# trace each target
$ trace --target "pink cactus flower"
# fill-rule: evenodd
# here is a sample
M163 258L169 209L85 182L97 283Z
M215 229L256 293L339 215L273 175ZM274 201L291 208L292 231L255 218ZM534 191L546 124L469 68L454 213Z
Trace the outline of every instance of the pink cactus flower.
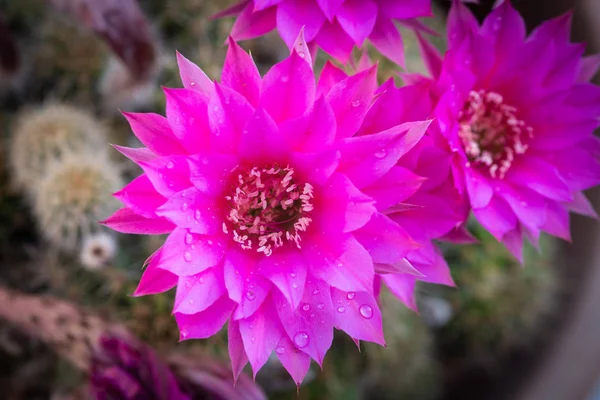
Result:
M238 15L231 34L235 40L245 40L260 36L276 28L284 41L290 48L302 27L309 46L313 51L318 46L331 56L345 64L355 46L361 47L366 39L384 55L400 65L404 65L404 59L402 39L395 22L426 32L434 33L414 18L431 16L431 0L242 0L241 2L217 15L217 17Z
M125 114L138 138L147 148L118 148L125 155L140 165L144 173L115 195L126 205L104 223L118 231L132 234L170 234L163 247L150 257L135 295L159 293L177 286L174 314L183 339L211 337L228 323L229 350L235 374L249 361L256 374L273 352L299 385L307 372L311 358L321 363L332 342L334 326L356 339L384 344L380 311L374 294L375 265L398 265L418 245L399 224L381 212L381 204L394 204L405 198L405 191L386 188L418 185L423 179L411 174L397 174L394 168L401 156L409 152L425 133L430 121L401 123L368 135L358 135L368 110L376 100L376 67L337 81L322 77L316 85L309 51L301 34L288 58L277 64L262 78L251 58L231 38L220 84L212 81L195 65L180 55L178 59L184 89L166 89L166 118L155 114Z
M428 43L422 42L427 63L436 82L429 82L436 108L434 113L442 133L453 152L453 175L460 190L467 194L474 214L478 221L522 261L522 245L524 236L537 246L541 230L569 241L569 211L596 218L596 213L581 192L600 183L600 143L592 132L599 126L600 108L600 88L589 82L600 66L599 56L582 57L585 45L569 43L571 15L567 14L544 23L527 36L524 21L508 0L498 6L480 26L467 8L458 1L454 1L448 23L449 50L442 61Z

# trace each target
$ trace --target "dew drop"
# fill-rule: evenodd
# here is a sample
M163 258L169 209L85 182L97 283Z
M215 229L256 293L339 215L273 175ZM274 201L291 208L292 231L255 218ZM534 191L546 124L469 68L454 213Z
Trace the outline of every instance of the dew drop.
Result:
M174 163L171 161L169 161L166 165L167 169L173 169L174 167Z
M345 307L341 306L337 308L337 310L340 314L341 313L345 312Z
M256 341L255 337L251 337L251 342L254 343L255 343L255 339Z
M194 218L197 220L199 220L201 216L201 214L200 210L195 210L194 214Z
M255 298L256 297L254 292L253 291L249 291L246 293L246 297L249 301L253 301Z
M190 81L190 86L195 86L196 83L193 81L191 83Z
M192 260L192 256L190 252L189 251L185 251L183 256L185 261L188 262L190 262Z
M190 245L192 243L193 239L194 238L192 234L188 233L186 233L184 241L185 241L185 244Z
M201 277L198 281L201 285L202 284L204 283L204 278Z
M353 300L355 297L355 293L353 292L349 292L346 297L347 297L348 300Z
M210 239L208 239L207 242L209 246L212 246L213 245L213 241Z
M306 56L304 52L302 51L298 51L297 53L301 58L305 58Z
M180 335L182 339L186 339L188 337L188 333L187 330L181 330L180 333Z
M362 316L366 319L368 319L372 318L373 314L373 312L372 308L368 305L364 304L359 307L359 311Z
M343 263L338 263L337 266L339 267L343 267Z
M353 102L351 103L353 107L357 107L361 104L360 100L353 100L355 101L351 101Z
M277 348L276 346L275 352L280 355L284 354L285 352L285 348L282 346L278 346Z
M310 311L310 307L311 308L309 304L304 304L302 308L305 311Z
M298 287L299 286L295 283L293 283L292 286L293 289L297 289Z
M294 338L294 342L298 348L302 349L303 348L307 347L309 343L309 337L307 333L305 332L299 332L295 334Z
M290 277L293 278L297 277L296 276L296 274L294 273L290 273Z
M181 211L185 212L188 208L188 204L189 203L185 202L182 204Z
M288 82L289 80L289 76L285 75L281 77L281 81L284 82Z
M375 153L375 157L379 159L382 159L386 157L387 155L387 151L385 149L381 149L376 152Z
M316 289L313 291L313 295L317 295L321 292L317 289Z
M194 304L194 300L188 300L188 302L191 306L192 305Z
M317 309L321 310L324 309L325 306L324 303L320 303L318 304L317 305Z

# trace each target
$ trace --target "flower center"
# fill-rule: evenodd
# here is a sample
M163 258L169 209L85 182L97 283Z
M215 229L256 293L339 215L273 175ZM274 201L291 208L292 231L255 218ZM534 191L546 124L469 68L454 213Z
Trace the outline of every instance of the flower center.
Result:
M459 115L459 135L468 159L472 163L481 168L487 169L491 177L503 179L517 155L525 153L528 147L528 143L533 135L533 129L522 120L518 119L516 115L517 109L512 106L505 104L501 95L497 93L480 90L470 92L468 101Z
M305 231L312 221L310 214L312 210L313 188L309 183L298 183L294 178L294 169L288 166L282 168L276 165L264 168L240 169L237 173L237 178L234 182L234 189L231 195L225 197L229 211L223 226L223 231L227 233L231 232L234 240L240 244L243 249L253 249L270 257L274 249L282 246L286 242L294 243L300 249L301 233Z

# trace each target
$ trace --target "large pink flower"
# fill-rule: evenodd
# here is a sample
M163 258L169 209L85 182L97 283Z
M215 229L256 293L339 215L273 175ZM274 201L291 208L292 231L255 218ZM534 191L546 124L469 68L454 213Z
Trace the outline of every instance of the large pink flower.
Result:
M541 231L569 240L569 210L591 216L596 215L581 191L600 183L600 144L592 132L599 126L600 108L600 88L588 83L600 64L597 56L582 59L584 45L569 43L570 14L545 22L527 38L524 22L508 1L497 7L480 26L466 7L455 0L448 21L449 50L442 62L430 47L424 44L427 63L436 80L432 85L432 95L437 104L435 114L443 135L454 153L453 172L459 189L467 193L475 216L482 225L507 246L514 255L521 260L523 236L536 245Z
M290 49L302 26L309 46L313 49L318 46L333 57L345 63L355 46L362 46L366 38L384 55L400 65L404 65L404 60L402 39L394 21L425 31L430 31L413 18L431 15L431 0L243 0L218 16L238 15L231 33L235 40L243 40L257 37L277 28L282 38Z
M126 206L104 223L124 233L153 234L170 233L166 242L149 260L136 295L151 294L177 287L174 313L183 339L204 338L216 334L228 320L229 350L236 375L249 360L256 373L273 351L298 383L309 368L310 357L321 363L332 341L334 326L356 339L384 343L380 313L374 294L375 265L397 266L418 245L400 226L381 211L384 206L395 204L406 198L406 191L389 188L416 187L423 179L410 173L397 173L396 164L422 137L430 122L400 123L373 134L357 136L366 115L375 100L376 72L375 67L337 81L323 77L315 84L309 52L301 37L288 58L275 66L262 79L250 57L231 39L220 83L214 83L196 66L180 56L179 63L184 89L164 89L167 99L166 118L155 114L126 114L133 130L147 148L119 150L141 166L144 173L116 195Z

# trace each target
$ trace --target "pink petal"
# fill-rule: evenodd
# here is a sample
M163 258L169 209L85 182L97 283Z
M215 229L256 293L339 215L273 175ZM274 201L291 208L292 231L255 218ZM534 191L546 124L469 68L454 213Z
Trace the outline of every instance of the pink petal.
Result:
M319 99L322 96L327 96L332 88L337 84L348 77L346 73L341 69L336 66L328 60L325 64L320 74L316 95Z
M282 295L278 294L274 298L278 314L284 329L288 336L297 348L310 356L321 365L327 351L330 347L333 339L332 306L329 287L326 283L310 277L306 282L303 300L299 309L295 311L289 306L287 301Z
M313 105L315 98L315 82L313 72L311 67L295 50L288 58L277 64L269 70L263 79L263 83L260 104L278 124L286 120L297 118L304 114Z
M419 190L426 179L416 175L408 169L398 166L393 166L388 173L372 184L362 189L362 192L376 201L376 207L380 212L407 199Z
M242 132L255 110L245 96L226 86L215 84L216 90L216 96L211 99L208 110L208 116L211 133L211 145L215 152L230 153L236 153Z
M471 168L465 169L466 188L467 188L471 204L473 208L482 208L488 205L492 198L494 190L490 182L478 172Z
M254 4L254 11L258 11L263 10L270 7L278 4L282 2L284 0L253 0Z
M501 192L504 199L509 205L521 223L532 229L538 229L543 225L546 218L547 206L548 202L544 198L533 191L525 188L520 188L516 189L507 185L501 187Z
M505 200L498 196L494 196L487 206L483 208L473 209L473 213L479 222L495 237L499 240L506 234L516 228L517 224L517 218L515 214L508 205Z
M367 250L375 263L392 264L400 262L412 251L420 247L402 227L387 217L379 213L375 213L367 224L353 233L355 237Z
M509 0L492 11L486 18L481 29L482 34L495 41L495 52L497 59L501 60L510 57L517 56L515 52L525 40L526 32L525 22L518 12L514 9Z
M341 290L350 291L372 291L374 271L372 258L365 248L351 235L344 235L338 238L324 238L319 242L307 241L302 248L302 252L309 267L310 274Z
M353 136L361 125L367 111L371 104L372 97L376 87L376 67L374 67L347 78L335 85L328 94L327 98L337 118L338 134L339 139Z
M275 352L282 364L291 376L298 387L300 386L310 367L310 356L303 352L298 350L290 339L286 336L284 336L277 345L275 349Z
M337 130L335 116L332 109L322 96L315 102L313 107L302 117L284 122L280 127L281 134L290 140L290 147L296 151L311 152L320 152L325 148L333 144Z
M279 249L268 257L262 257L258 264L258 271L275 285L288 301L293 310L297 308L303 296L306 277L308 267L298 249L291 247Z
M404 48L402 38L398 29L390 19L383 17L380 13L369 37L370 41L376 49L382 53L383 55L404 68L405 66Z
M113 145L114 148L126 157L137 164L143 161L149 161L153 160L158 157L148 148L131 148L117 145Z
M193 187L184 190L172 197L156 211L156 215L164 217L179 227L188 229L193 233L213 235L222 230L222 221L218 216L221 212L213 199L207 197Z
M392 264L375 264L375 274L406 274L413 275L419 277L425 276L413 266L410 261L405 258L396 263Z
M195 64L186 58L177 51L177 61L181 79L183 86L187 89L200 91L210 96L214 95L214 84L206 74Z
M230 316L235 304L224 295L211 306L205 310L196 314L190 314L192 315L177 313L174 314L175 318L180 329L180 340L193 339L202 339L210 337L216 334L223 326Z
M241 1L223 10L218 13L211 16L210 19L216 19L229 16L233 16L237 15L244 10L248 4L252 1L250 0L241 0Z
M135 213L132 210L125 207L119 210L106 220L99 222L118 232L124 233L152 235L153 234L163 234L170 233L176 227L170 222L163 218L146 218Z
M508 181L533 190L547 198L563 202L567 202L572 200L570 189L566 182L560 177L553 165L532 154L512 165L505 178Z
M523 265L523 252L522 254L523 241L520 229L516 229L509 232L502 237L502 242L514 257Z
M550 234L563 239L567 241L571 241L569 217L569 213L566 207L558 203L549 202L547 206L548 208L545 222L541 228Z
M248 2L246 6L237 18L232 28L231 35L236 41L250 39L268 33L276 27L276 7L272 7L255 12L252 2Z
M239 320L239 327L245 350L255 376L266 362L283 335L275 310L273 308L272 302L270 299L262 305L261 309L256 312L251 316L247 318Z
M439 239L441 240L456 244L474 244L478 242L476 238L471 234L466 226L466 224L462 224L461 226L455 228L451 231Z
M316 36L325 20L325 16L315 1L316 0L298 0L294 1L286 1L277 6L277 27L284 42L291 48L299 33L302 28L304 29L304 35L307 42L312 41Z
M279 133L279 129L276 123L264 109L259 108L243 130L239 146L239 153L242 158L253 163L271 163L275 161L285 161L287 155L289 151L289 144L286 138Z
M322 26L318 34L314 40L323 50L341 63L346 63L351 53L354 46L354 42L344 31L337 20L333 20L332 22L326 21Z
M593 205L592 205L582 192L573 192L573 201L566 203L570 210L579 214L593 218L598 218L598 215L594 209Z
M345 332L354 339L369 341L385 346L385 342L382 325L381 313L378 305L372 294L365 292L346 292L332 288L331 293L332 301L334 310L333 314L335 327Z
M175 274L179 276L190 276L198 274L218 264L223 258L225 251L225 245L222 238L210 237L195 234L186 229L176 228L168 237L163 247L162 251L157 259L158 267Z
M318 185L324 184L332 175L339 165L340 153L338 150L333 149L331 150L319 153L292 153L289 158L290 163L305 181Z
M183 156L159 157L149 161L142 161L138 163L143 170L157 192L166 197L168 197L180 191L190 187L191 183L189 179L189 170L187 161L187 157Z
M417 312L417 306L414 294L416 279L414 275L402 274L396 275L388 274L381 277L392 293L410 309Z
M329 21L333 21L333 20L337 13L340 8L344 2L344 0L316 0L319 6Z
M167 199L158 193L154 188L146 175L144 174L136 178L114 195L118 199L128 208L132 210L135 213L147 218L152 218L156 216L155 212L158 207L165 203Z
M225 256L224 265L224 274L225 284L230 298L238 304L238 306L234 314L234 318L237 319L248 317L254 314L266 299L271 289L271 283L259 274L255 274L256 262L254 255L238 248L230 248Z
M166 97L166 114L174 134L181 142L184 148L191 153L195 153L204 151L208 148L210 141L210 130L208 122L207 107L210 98L205 94L198 91L186 89L174 89L164 88L164 92Z
M223 279L223 271L221 267L212 267L198 274L191 276L183 276L179 277L173 311L174 313L193 314L203 311L212 305L222 296L226 295L226 291Z
M449 15L447 25L449 44L449 48L452 48L456 46L466 38L476 33L480 29L476 19L467 7L460 1L454 0Z
M249 361L245 352L242 337L239 328L239 322L231 319L228 326L228 349L231 362L234 381L236 381L245 366Z
M375 24L378 9L376 4L371 0L345 0L337 14L337 20L341 26L359 47L371 33Z
M443 58L439 52L439 50L428 41L424 39L420 33L417 33L417 38L420 50L426 67L431 77L437 78L441 74Z
M322 217L320 218L315 217L315 223L325 231L341 229L344 232L350 232L360 228L368 222L376 211L373 199L365 195L353 185L351 181L342 174L336 173L329 180L320 195L321 199L315 211Z
M160 255L156 254L161 252L161 248L147 260L148 265L143 273L139 283L133 295L135 297L139 296L155 294L161 293L169 290L176 286L178 280L177 276L169 272L163 270L157 267L155 259L160 259Z
M132 130L138 139L154 153L160 155L184 154L186 153L180 142L174 135L167 119L157 114L151 113L131 113L123 112L123 114L128 121Z
M203 194L212 198L222 198L223 192L227 186L229 181L229 177L232 172L239 164L239 159L235 156L215 154L192 156L187 159L190 171L190 182Z
M400 1L394 0L379 0L378 5L380 9L380 15L390 18L401 19L409 19L417 17L432 16L431 6L431 2L427 0L404 0Z
M306 60L308 64L312 67L313 61L312 53L314 49L311 49L311 46L308 45L304 34L304 28L302 28L295 41L293 45L293 51L297 53L300 57Z
M581 61L578 79L578 82L588 82L592 80L597 74L600 69L600 54L596 54L594 55L590 55L582 58Z
M222 84L233 89L245 97L253 106L257 107L260 96L260 92L261 78L258 70L250 55L246 52L234 41L232 37L229 37L229 45L223 68L221 75L221 80Z
M425 244L425 246L412 252L409 256L409 261L424 275L418 278L419 280L432 283L450 286L455 286L449 267L440 251L433 243L430 242Z
M372 184L385 175L398 161L400 157L412 148L425 133L431 121L408 123L396 126L385 131L375 134L343 139L341 149L342 157L339 169L351 179L358 188L362 188Z

